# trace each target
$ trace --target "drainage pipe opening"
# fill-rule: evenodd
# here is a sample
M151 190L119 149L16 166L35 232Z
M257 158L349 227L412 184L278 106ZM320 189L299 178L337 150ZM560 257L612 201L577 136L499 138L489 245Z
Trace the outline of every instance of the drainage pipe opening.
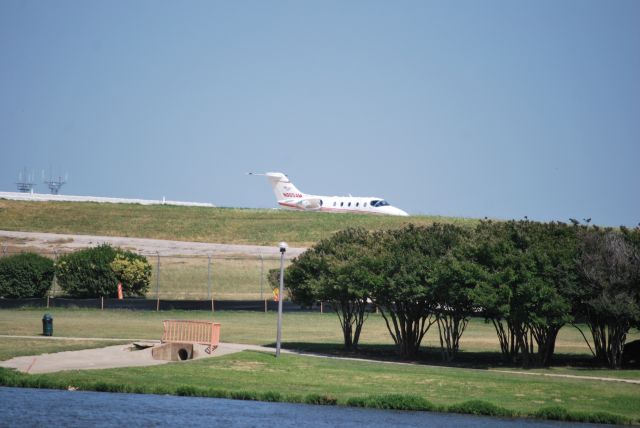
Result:
M189 353L187 349L183 348L182 348L178 350L178 356L180 360L187 360L189 356Z

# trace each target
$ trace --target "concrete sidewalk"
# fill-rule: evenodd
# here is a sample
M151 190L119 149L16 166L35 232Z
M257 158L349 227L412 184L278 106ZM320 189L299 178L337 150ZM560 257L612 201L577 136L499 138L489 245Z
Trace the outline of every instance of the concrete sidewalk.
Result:
M36 356L23 356L0 362L0 367L11 368L24 373L49 373L68 370L82 370L147 366L164 364L170 361L157 360L152 357L152 348L136 349L132 342L131 343L123 345L116 345L100 348L44 354ZM251 345L220 343L217 349L211 354L204 353L204 346L196 351L193 359L210 358L250 350L272 353L276 352L273 348ZM159 345L158 341L144 341L150 345Z

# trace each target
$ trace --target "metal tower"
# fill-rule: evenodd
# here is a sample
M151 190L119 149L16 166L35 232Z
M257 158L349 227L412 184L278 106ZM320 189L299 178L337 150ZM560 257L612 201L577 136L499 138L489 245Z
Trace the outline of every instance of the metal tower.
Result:
M18 182L16 182L17 188L19 192L26 193L33 193L33 188L34 190L35 184L33 178L33 174L27 172L26 168L22 168L24 169L19 173Z

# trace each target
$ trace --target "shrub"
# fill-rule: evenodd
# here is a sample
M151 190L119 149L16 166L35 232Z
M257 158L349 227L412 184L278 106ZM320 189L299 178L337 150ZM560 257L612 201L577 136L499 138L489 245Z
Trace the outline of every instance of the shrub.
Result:
M538 418L544 419L564 421L567 421L569 417L568 411L563 407L559 406L552 406L548 407L541 408L534 413L533 415Z
M50 288L54 277L54 264L52 260L34 253L24 253L6 257L0 259L0 296L10 298L44 297Z
M514 416L512 411L495 405L491 403L479 400L471 400L461 403L452 405L448 407L448 411L454 413L460 413L476 415L507 417Z
M255 401L259 401L258 395L256 392L248 391L234 391L230 393L230 397L229 398L236 400Z
M93 386L92 390L96 391L101 392L119 392L119 388L116 385L105 382L96 382Z
M618 415L605 412L595 412L586 414L587 418L584 422L599 424L607 424L624 425L628 425L632 423L631 419Z
M110 265L118 280L123 285L123 292L125 296L143 295L148 292L152 268L145 257L131 252L118 249L114 259Z
M122 283L123 292L124 296L144 295L148 289L151 273L151 267L145 257L105 244L97 247L81 250L61 257L56 264L56 273L59 285L65 291L67 295L80 298L86 298L116 295L118 282Z
M561 406L552 406L539 409L532 415L538 418L554 420L603 424L630 424L631 420L622 416L604 412L596 412L592 413L584 412L570 412Z
M189 396L193 397L202 395L199 391L199 390L192 386L181 386L177 388L176 389L176 395L181 396Z
M229 398L230 396L229 392L224 390L212 388L211 388L207 390L206 395L207 397L214 398Z
M283 401L283 397L282 396L279 392L273 391L268 391L263 393L260 397L261 401L270 402L279 402Z
M367 406L367 398L363 397L352 397L347 400L347 406L354 407L366 408Z
M337 405L337 399L332 396L322 394L310 394L305 397L304 403L308 404L319 405Z
M347 401L347 405L354 407L360 407L382 409L402 410L423 411L431 411L435 410L435 406L423 397L417 395L399 394L389 394L385 395L377 395L365 397L355 397L351 398Z

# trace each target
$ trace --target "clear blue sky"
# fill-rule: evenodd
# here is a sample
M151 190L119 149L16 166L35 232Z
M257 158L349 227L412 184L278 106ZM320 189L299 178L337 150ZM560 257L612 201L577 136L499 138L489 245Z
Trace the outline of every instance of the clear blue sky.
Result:
M57 1L1 0L0 11L0 190L12 190L23 166L35 172L69 173L66 194L184 200L238 207L276 207L274 197L265 179L245 176L244 172L284 171L304 193L379 196L413 214L551 220L591 217L596 224L633 226L640 222L640 0L491 1L183 1ZM36 191L47 192L41 183Z

